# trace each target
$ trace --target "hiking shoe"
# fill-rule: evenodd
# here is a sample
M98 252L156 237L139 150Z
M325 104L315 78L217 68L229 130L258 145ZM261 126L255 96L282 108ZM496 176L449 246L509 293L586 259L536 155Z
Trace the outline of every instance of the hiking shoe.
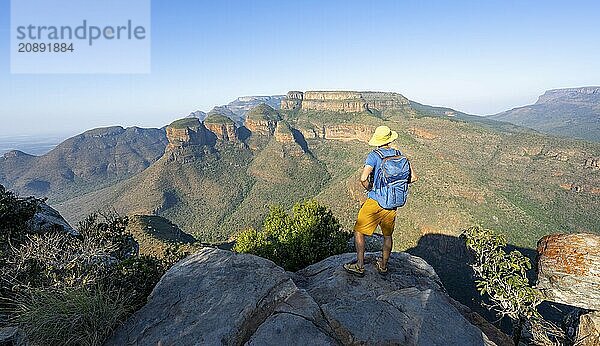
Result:
M348 273L361 277L363 277L365 272L364 266L362 267L361 267L355 262L353 263L348 263L343 265L343 267Z
M377 260L375 264L376 266L376 268L379 274L384 275L385 275L388 273L388 269L386 265L384 268L383 264L383 260L381 258Z

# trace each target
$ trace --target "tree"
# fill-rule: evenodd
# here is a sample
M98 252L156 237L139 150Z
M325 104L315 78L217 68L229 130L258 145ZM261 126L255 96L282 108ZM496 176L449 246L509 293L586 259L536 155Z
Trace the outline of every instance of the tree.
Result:
M343 253L347 248L347 242L350 236L347 232L342 231L339 223L330 210L313 200L302 203L296 204L291 215L287 213L281 206L273 206L264 221L261 231L250 229L244 231L238 235L234 251L242 253L249 253L270 259L287 270L298 270L332 255Z
M544 320L537 310L537 306L542 302L543 297L540 291L530 286L526 273L531 267L530 260L515 249L509 253L505 253L506 241L504 236L496 234L492 231L478 226L475 226L463 231L463 235L466 239L466 245L474 254L474 261L471 266L477 278L476 286L481 295L487 294L491 302L487 308L496 312L500 318L509 317L513 323L513 340L516 346L519 343L524 327L530 328L534 343L544 345L553 344L564 339L563 333L552 324Z

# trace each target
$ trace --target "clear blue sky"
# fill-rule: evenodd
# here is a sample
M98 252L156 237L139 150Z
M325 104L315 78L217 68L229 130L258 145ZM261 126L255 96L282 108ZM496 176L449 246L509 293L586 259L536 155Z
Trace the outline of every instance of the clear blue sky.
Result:
M224 104L238 96L282 94L290 90L307 90L330 89L395 91L421 103L446 106L476 114L489 114L533 102L546 89L600 84L600 4L596 1L351 1L209 1L157 0L152 2L152 74L145 75L11 75L9 57L9 0L0 0L0 134L75 133L93 127L117 124L159 127L194 110L209 110L215 105Z

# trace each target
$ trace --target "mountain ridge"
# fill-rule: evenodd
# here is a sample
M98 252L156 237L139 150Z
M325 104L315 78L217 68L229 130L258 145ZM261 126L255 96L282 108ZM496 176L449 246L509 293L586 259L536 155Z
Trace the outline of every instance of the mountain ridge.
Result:
M600 87L594 86L576 88L552 89L539 96L534 104L518 107L496 114L487 116L486 118L509 122L514 124L531 128L544 133L600 142Z

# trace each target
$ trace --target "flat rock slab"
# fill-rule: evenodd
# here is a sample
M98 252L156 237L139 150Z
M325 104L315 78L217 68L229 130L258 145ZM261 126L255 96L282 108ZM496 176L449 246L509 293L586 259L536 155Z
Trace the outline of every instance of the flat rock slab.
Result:
M468 321L459 311L445 292L432 268L420 258L404 253L396 253L391 257L389 274L383 277L369 264L365 277L359 278L345 272L341 265L354 259L354 253L334 256L295 273L286 272L271 261L255 256L208 248L204 248L198 253L179 262L164 275L150 296L147 304L117 329L106 345L360 345L494 345L481 330Z
M320 306L331 327L343 344L364 345L487 345L494 344L476 327L467 320L451 303L451 298L445 293L438 277L432 267L420 258L404 253L393 253L389 263L389 272L385 277L379 274L372 263L366 265L366 275L361 278L350 275L343 270L342 264L353 261L355 254L345 254L331 257L297 272L296 283L310 294ZM374 263L375 254L367 254Z
M600 310L600 235L583 234L556 234L543 237L538 243L538 271L537 286L542 292L547 300L591 310Z

